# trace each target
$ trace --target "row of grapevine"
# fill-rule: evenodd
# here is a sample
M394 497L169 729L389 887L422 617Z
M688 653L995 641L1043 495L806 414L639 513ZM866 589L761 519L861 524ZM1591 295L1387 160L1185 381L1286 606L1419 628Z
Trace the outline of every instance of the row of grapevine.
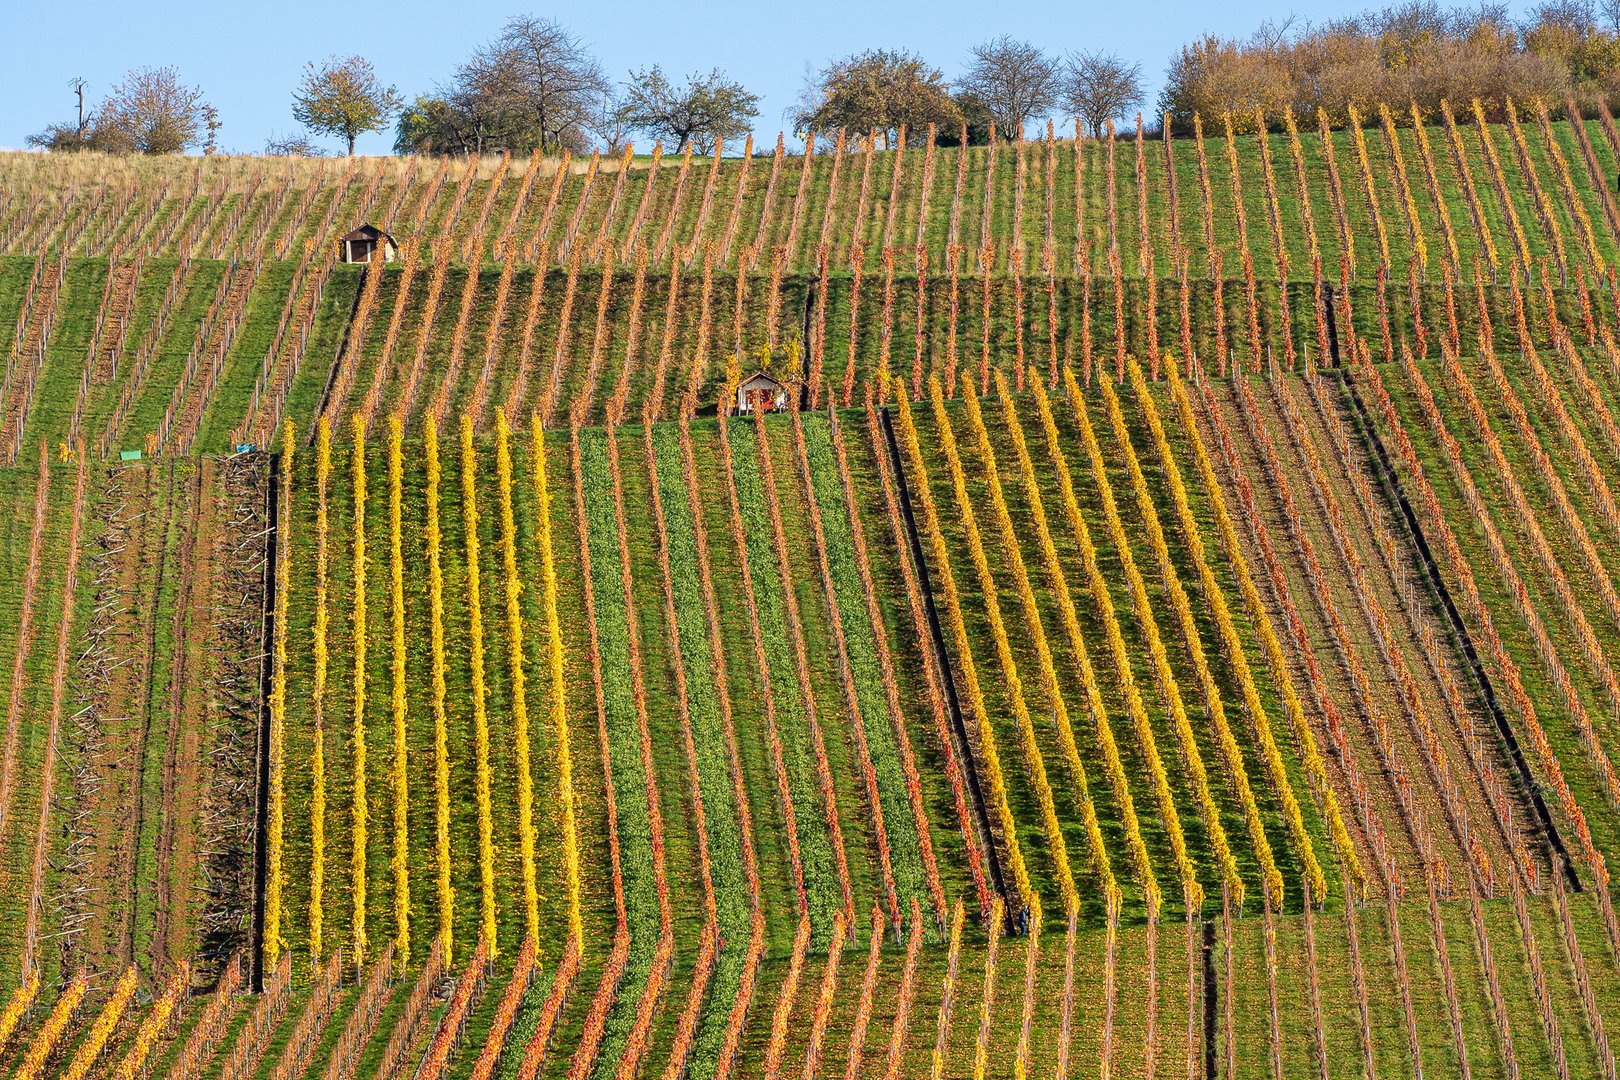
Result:
M493 966L493 955L488 942L481 939L456 983L433 1038L416 1069L415 1076L427 1080L441 1080L463 1037L472 1010L481 996Z
M576 1051L571 1072L581 1073L601 1059L606 1068L639 1061L652 1010L666 979L671 947L671 909L665 866L665 840L656 775L652 765L639 625L632 596L617 444L614 429L581 432L576 426L570 433L570 453L574 463L577 524L582 553L587 553L587 622L591 629L599 733L604 769L617 792L610 818L616 904L620 904L613 962L620 966L611 989L605 977L592 1006L591 1035ZM609 1033L605 1021L617 997L630 1012L631 1024L618 1023Z
M1382 608L1367 586L1365 573L1346 537L1336 498L1327 487L1318 462L1290 402L1284 401L1279 394L1279 409L1290 425L1291 437L1306 463L1308 483L1324 510L1337 551L1350 565L1358 585L1357 594L1389 674L1393 676L1402 708L1419 743L1432 778L1442 795L1442 810L1458 846L1474 857L1462 863L1468 890L1474 890L1476 873L1489 889L1493 872L1478 842L1470 834L1466 811L1460 804L1446 755L1438 746L1404 660L1390 641L1390 632ZM1456 987L1437 901L1439 890L1445 883L1428 849L1423 849L1425 862L1424 884L1427 890L1432 941L1439 965L1454 1045L1460 1060L1466 1060L1466 1045ZM1398 986L1407 1016L1408 1033L1415 1064L1421 1068L1404 949L1396 952ZM1383 757L1392 757L1389 735L1379 715L1369 709ZM1386 902L1393 940L1398 942L1393 890L1386 885ZM1382 522L1373 517L1370 521L1379 544L1388 543ZM1475 923L1476 937L1479 944L1486 942L1483 924ZM1416 819L1416 812L1407 807L1408 821ZM1500 1033L1507 1038L1505 1026Z
M535 938L527 935L520 950L511 976L489 1027L484 1044L470 1074L473 1080L491 1080L502 1057L508 1034L533 981L537 960Z
M272 1075L275 1080L287 1080L303 1076L308 1069L318 1044L324 1036L343 985L343 954L341 949L332 952L313 982L305 1006L288 1038L280 1047Z
M389 578L391 715L393 734L393 749L390 779L393 807L393 844L390 865L393 881L395 936L388 949L397 949L402 963L410 963L410 905L408 812L409 788L407 730L407 663L405 621L403 537L403 456L401 423L397 417L390 417L387 435L387 468L389 536Z
M823 1043L831 1016L838 985L838 976L842 954L846 941L846 927L840 915L835 919L821 981L812 1014L804 1067L804 1075L813 1077L820 1071Z
M368 945L367 910L367 829L369 817L367 782L367 734L366 730L368 625L367 582L368 563L366 521L368 500L365 425L359 417L352 418L353 444L350 481L353 512L351 567L353 586L351 621L353 666L352 691L351 768L352 773L350 886L351 914L351 943L357 967L364 964Z
M644 457L651 493L663 586L665 634L679 662L672 665L686 759L705 908L705 922L700 950L700 979L695 977L688 1009L682 1013L672 1065L691 1049L707 980L715 977L714 1008L735 1011L745 987L751 991L757 961L733 952L721 956L717 972L714 964L717 939L737 940L758 915L760 887L751 834L752 818L741 773L718 623L713 611L712 579L706 540L697 519L699 508L689 500L684 463L690 444L690 432L683 429L680 447L672 430L647 425L644 436ZM705 1040L711 1050L713 1036L706 1029Z
M666 840L649 725L643 654L633 593L632 566L625 509L624 487L615 428L608 428L607 455L612 488L613 509L624 616L628 625L627 641L631 691L634 702L642 779L645 787L653 882L657 900L659 931L652 955L650 970L618 1063L618 1075L633 1078L648 1047L651 1026L660 997L669 979L673 950L672 913L666 867ZM645 893L645 880L641 880L639 892Z
M1221 539L1222 549L1243 594L1245 611L1265 651L1273 683L1287 713L1296 748L1323 817L1327 822L1335 855L1358 886L1365 886L1365 873L1343 819L1339 804L1268 610L1256 586L1212 462L1198 430L1191 403L1175 362L1168 364L1169 384L1178 422L1188 438L1194 462ZM1298 805L1276 774L1280 757L1261 702L1222 589L1217 588L1180 474L1153 399L1141 383L1139 369L1133 369L1133 387L1148 424L1176 506L1181 528L1241 687L1250 722L1254 724L1276 784L1284 793L1285 804L1297 804L1288 816L1290 829L1297 831ZM1310 868L1315 858L1307 841L1298 841L1306 854L1307 887L1315 897L1326 896L1319 861L1314 872Z
M274 971L267 976L263 991L258 997L244 1025L238 1030L219 1074L222 1080L242 1080L256 1073L270 1047L271 1041L287 1014L291 1002L292 976L291 954L284 954Z
M1440 653L1434 632L1423 613L1415 605L1401 605L1414 636L1421 642L1432 673L1440 683L1441 695L1466 761L1494 819L1498 834L1522 874L1538 874L1512 822L1512 812L1494 775L1491 762L1485 759L1472 714L1462 699L1451 664ZM1322 380L1309 369L1304 378L1322 423L1339 458L1386 571L1397 578L1406 572L1398 557L1399 548L1340 417L1326 397ZM1445 760L1425 710L1410 711L1417 726L1418 742L1432 759ZM1491 888L1490 873L1484 875L1484 887ZM1448 782L1443 778L1437 785L1445 791Z
M953 910L947 953L946 968L941 987L936 1026L936 1035L931 1057L930 1080L941 1080L945 1065L945 1050L949 1037L954 994L955 995L965 909L959 901ZM1000 900L992 905L992 919L999 922L1004 905Z
M830 843L842 897L842 909L846 926L854 917L853 888L829 754L818 714L811 677L811 667L803 620L794 583L791 556L775 477L772 453L761 410L755 410L755 427L752 447L755 467L748 470L750 496L748 500L757 532L757 503L751 493L755 483L761 495L781 589L781 620L772 619L766 633L779 638L785 622L802 714L808 731L820 799L827 824ZM890 897L894 894L893 876L880 804L874 802L867 807L873 818L880 874Z
M58 802L54 790L63 750L61 731L66 709L67 682L73 643L73 629L86 502L88 470L81 454L75 469L75 480L69 530L63 551L62 610L56 636L48 718L44 734L45 748L40 767L40 802L37 827L33 840L25 923L19 964L25 981L39 971L40 921L44 906L46 881L53 828L52 811Z
M937 924L946 918L946 901L929 824L921 780L903 708L885 622L876 591L864 527L839 426L810 425L808 438L796 424L800 469L807 491L829 503L828 518L834 529L832 544L822 541L823 553L839 561L838 577L843 583L836 593L840 604L850 603L851 625L859 646L856 655L876 660L890 727L879 729L882 740L892 737L908 806L912 816L922 871ZM851 555L867 619L864 629L849 594L853 590L847 558ZM836 513L837 502L816 486L836 477L845 514Z
M191 1080L201 1074L227 1034L238 1007L237 992L242 988L244 957L234 955L222 967L218 981L196 1021L192 1023L185 1042L169 1067L169 1075L180 1080Z
M989 1041L992 1031L993 1005L997 989L997 966L1005 913L1003 905L998 904L993 907L988 930L988 944L985 954L980 1007L980 1019L975 1045L973 1071L974 1080L984 1080L987 1071ZM1033 925L1038 926L1039 913L1037 908L1032 917Z
M424 1035L424 1029L440 991L440 985L448 973L448 935L436 938L409 993L399 1009L388 1041L381 1054L376 1073L377 1080L390 1080L403 1064L408 1054ZM358 1055L364 1046L363 1040L356 1044L349 1042L346 1032L335 1050L332 1065L346 1061L340 1075L347 1077L355 1075L358 1065ZM330 1070L323 1080L339 1080ZM354 1057L350 1057L347 1048L353 1046Z
M742 455L753 449L751 431L735 439L725 422L718 425L720 459L724 470L729 529L749 622L753 661L757 670L767 737L800 914L812 911L829 922L834 906L842 907L848 868L835 855L833 824L836 819L824 819L819 828L808 819L801 834L799 808L816 805L816 794L809 785L812 767L800 739L785 740L778 717L797 714L805 707L797 698L798 684L781 681L776 675L791 662L783 631L786 616L776 617L782 600L772 589L755 589L755 565L764 576L773 570L774 549L768 522L762 521L755 454ZM742 497L745 484L750 495L746 502Z
M816 475L832 480L831 442L825 425L813 424L808 435L797 412L791 413L798 491L810 521L810 538L817 557L828 622L834 640L851 739L856 752L885 877L891 919L898 929L902 916L900 891L907 901L927 888L931 894L939 892L937 877L925 884L925 849L931 865L931 844L927 839L926 814L906 796L907 785L893 731L905 722L889 710L889 698L879 696L879 679L872 669L876 649L870 623L861 620L853 599L855 569L848 521L839 512L841 504L816 488ZM763 414L757 412L760 436L764 434ZM812 446L819 468L812 467Z
M1066 374L1066 390L1100 498L1108 531L1125 575L1135 613L1154 667L1156 680L1176 731L1181 756L1188 773L1196 803L1215 856L1222 882L1241 903L1245 890L1224 830L1193 729L1187 718L1177 683L1162 642L1144 582L1134 560L1107 473L1106 464L1092 426L1084 397L1071 372ZM1185 865L1183 886L1190 907L1198 907L1199 886ZM1130 662L1118 651L1121 667Z
M963 614L962 602L916 429L906 395L898 395L896 413L898 441L907 463L911 486L922 509L922 523L940 595L944 602L946 621L966 695L966 701L974 721L978 753L987 787L986 795L999 836L989 835L985 840L999 850L1004 847L1015 893L1008 898L1023 906L1035 898L1010 805L995 732L988 713ZM938 658L942 667L948 662L943 655Z
M27 560L18 592L18 620L15 626L16 648L10 675L3 754L0 758L0 841L4 840L6 830L11 822L21 730L26 666L34 635L34 615L41 571L51 475L47 449L42 443L32 505L33 509Z
M1528 241L1515 203L1511 196L1506 172L1502 165L1497 145L1486 122L1482 103L1476 97L1471 103L1476 136L1486 161L1486 171L1495 191L1502 216L1507 221L1513 244L1512 251L1519 269L1527 273L1531 263Z
M854 1080L859 1075L871 1021L885 929L885 918L880 904L874 902L869 923L868 952L857 997L856 1011L847 1037L848 1047L845 1080ZM911 925L916 932L921 933L921 906L914 900L911 907Z
M806 913L799 920L787 969L778 992L769 1030L769 1037L763 1062L763 1073L770 1080L776 1080L781 1074L786 1048L788 1029L811 940L812 924ZM834 939L842 943L844 928L842 913L834 914L832 933Z
M63 1080L84 1080L97 1065L108 1048L109 1042L119 1027L136 990L137 970L132 966L125 969L65 1068L60 1075Z
M113 1080L135 1080L146 1075L147 1065L160 1041L166 1037L183 1009L190 991L190 966L182 962L165 985L163 994L154 1001L146 1016L130 1038L128 1048L110 1074ZM5 1043L0 1039L0 1048Z
M1187 491L1157 408L1143 378L1140 366L1133 361L1129 368L1132 389L1153 440L1158 461L1170 491L1178 525L1196 571L1204 600L1211 608L1227 661L1231 666L1242 700L1243 710L1251 726L1306 875L1304 887L1311 895L1325 896L1327 882L1305 823L1268 715L1251 670L1225 594L1209 564L1201 532L1189 502ZM1359 861L1344 826L1332 789L1324 782L1317 790L1337 858L1359 879L1361 875ZM1321 776L1321 763L1303 715L1294 724L1302 748L1307 747L1306 767L1314 785ZM1240 551L1232 543L1228 554L1244 592L1254 587ZM1212 489L1209 496L1223 537L1232 527L1219 492ZM1276 640L1263 606L1256 605L1260 614L1255 620L1269 652ZM1301 708L1291 681L1280 690L1290 714ZM1117 407L1110 405L1110 416L1122 446L1128 445ZM1162 572L1173 573L1173 568L1161 567ZM1177 378L1171 361L1172 381Z
M1503 676L1514 704L1560 805L1573 824L1592 874L1612 937L1614 918L1608 902L1607 872L1591 838L1585 815L1569 788L1557 755L1538 717L1538 711L1523 684L1517 663L1510 656L1480 595L1474 572L1445 516L1437 514L1439 503L1426 478L1411 466L1417 456L1403 428L1391 424L1395 443L1415 480L1416 487L1470 611L1480 628L1488 650ZM1615 770L1594 731L1583 704L1497 528L1461 456L1461 447L1446 429L1428 385L1408 354L1403 353L1404 370L1424 415L1425 424L1445 449L1450 470L1485 537L1494 565L1514 597L1515 607L1529 628L1544 668L1552 675L1607 791L1616 791ZM1376 367L1361 367L1387 420L1394 420L1393 406ZM1529 533L1544 562L1552 553L1538 527ZM1500 459L1496 463L1509 495L1521 490ZM1580 612L1571 594L1566 596L1566 611ZM1488 450L1501 447L1492 437L1484 439ZM1466 403L1471 388L1459 381ZM1563 580L1561 569L1552 580Z

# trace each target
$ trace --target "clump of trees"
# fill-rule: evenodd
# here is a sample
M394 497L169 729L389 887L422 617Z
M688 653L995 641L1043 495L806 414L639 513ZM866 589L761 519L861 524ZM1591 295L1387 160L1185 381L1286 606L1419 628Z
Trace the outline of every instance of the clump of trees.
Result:
M481 153L494 148L526 153L534 149L586 151L604 114L603 103L613 92L612 84L584 41L556 20L519 15L507 21L498 35L459 67L449 81L403 107L396 126L395 152Z
M80 103L76 120L54 123L27 138L29 146L58 151L90 150L123 154L170 154L200 147L206 154L215 152L220 124L218 113L201 89L184 84L176 67L134 68L110 89L98 108L86 110L84 93L87 83L80 78L72 82Z
M969 144L987 143L992 128L999 138L1012 139L1021 126L1049 117L1058 108L1079 119L1095 134L1101 134L1108 121L1127 118L1144 100L1141 65L1102 51L1073 54L1063 61L1028 42L1001 35L973 47L965 73L951 85L939 70L916 55L902 50L874 50L835 60L811 79L791 120L801 132L811 130L878 131L888 148L904 125L910 142L921 141L929 123L936 123L940 145L956 145L965 126Z
M759 97L718 69L673 80L659 65L632 72L623 88L615 85L585 42L558 21L521 15L508 21L497 36L456 69L452 79L400 109L396 129L395 150L400 153L479 153L500 149L522 154L534 150L587 152L594 144L618 153L632 132L664 140L683 152L689 144L698 153L711 153L717 141L746 137L758 112Z
M1317 26L1267 23L1249 40L1231 40L1208 36L1183 47L1170 63L1161 105L1179 127L1189 127L1195 111L1207 119L1230 112L1235 130L1253 131L1256 108L1277 124L1286 109L1307 120L1322 108L1335 126L1345 124L1352 105L1365 115L1379 102L1415 102L1421 114L1437 114L1442 99L1457 104L1480 98L1490 116L1500 115L1508 100L1560 102L1569 93L1588 99L1620 92L1620 3L1608 0L1601 11L1589 0L1548 0L1517 24L1508 17L1505 6L1491 4L1471 9L1447 9L1430 0L1414 1Z

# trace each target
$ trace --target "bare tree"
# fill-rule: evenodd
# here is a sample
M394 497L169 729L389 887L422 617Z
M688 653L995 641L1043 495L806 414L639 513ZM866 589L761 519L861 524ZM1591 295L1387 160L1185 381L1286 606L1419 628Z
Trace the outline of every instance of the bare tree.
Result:
M625 115L625 101L611 93L602 93L598 98L589 126L600 141L603 151L610 156L621 154L630 143L630 136L633 130Z
M509 20L496 40L485 52L485 61L496 68L509 106L530 113L538 131L542 148L576 143L590 127L602 95L613 91L610 82L583 40L555 20L519 15Z
M658 65L631 74L621 115L629 127L659 138L667 137L677 142L677 152L684 151L689 142L699 154L711 154L719 139L742 139L751 129L751 122L758 114L758 97L717 69L704 76L693 74L681 85L671 82Z
M1096 50L1071 54L1068 60L1064 92L1064 104L1072 113L1089 127L1093 135L1100 135L1108 121L1123 117L1143 104L1144 94L1141 63L1127 63L1116 54Z
M957 83L959 95L983 105L993 118L999 131L1009 137L1032 116L1044 115L1058 101L1062 87L1062 70L1058 61L1033 44L1003 35L975 46L972 51L973 60L967 72Z
M271 135L265 142L264 154L268 156L297 157L317 157L324 156L322 149L313 143L309 137L301 133L294 133L284 136Z

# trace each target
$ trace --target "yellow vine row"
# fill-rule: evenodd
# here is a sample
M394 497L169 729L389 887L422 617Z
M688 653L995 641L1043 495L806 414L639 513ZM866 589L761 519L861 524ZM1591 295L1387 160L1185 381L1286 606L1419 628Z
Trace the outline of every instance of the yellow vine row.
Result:
M391 768L391 783L393 798L393 835L392 870L394 881L395 947L402 963L408 963L410 952L410 908L408 811L409 797L407 726L407 672L404 593L403 524L403 471L402 426L398 415L389 418L387 435L390 543L391 714L393 723L393 758Z
M533 821L533 797L530 729L527 703L523 620L521 603L522 581L518 567L516 529L512 503L512 464L510 446L511 429L503 412L496 416L497 471L505 593L510 686L514 729L514 767L516 771L520 851L523 878L526 937L537 939L540 931L535 863L536 830ZM534 447L535 454L543 453L543 441Z
M1042 688L1052 709L1065 761L1072 775L1095 868L1101 880L1105 897L1112 898L1118 889L1083 765L1074 740L1072 725L1037 602L1019 546L1019 533L1008 508L993 447L974 391L969 385L963 394L971 430L981 459L1003 549L1019 596L1027 628L1035 648ZM1033 751L1031 765L1041 762L1026 704L1020 694L1015 707L1025 728L1024 737ZM1071 876L1062 879L1065 916L1078 905ZM1051 796L1042 764L1036 774L1045 812ZM948 453L953 465L958 465L953 445ZM1004 377L997 371L998 386L1004 385ZM998 611L993 624L1002 629ZM948 420L940 413L942 431ZM969 531L977 539L977 527Z
M584 945L580 904L581 887L574 793L572 783L573 764L567 710L565 656L557 598L558 586L551 530L550 503L544 435L539 416L531 418L533 480L536 496L536 543L541 559L541 588L546 627L549 718L556 744L557 789L555 799L561 819L566 897L566 915L570 941L577 950Z
M436 424L424 424L423 430L426 465L426 542L428 557L430 608L431 688L434 714L435 806L437 893L439 907L438 936L443 952L442 960L448 968L453 954L453 892L450 880L448 727L446 704L445 650L443 620L442 533L440 523L440 490L442 475Z
M271 729L269 763L269 800L266 829L267 864L266 869L263 945L267 959L273 966L286 944L281 932L282 903L285 880L283 861L283 839L285 815L285 738L286 710L287 626L290 579L290 536L292 483L295 440L292 423L288 420L283 429L280 467L279 518L276 523L277 559L275 570L276 595L274 609L274 625L271 687L268 699Z
M1081 390L1071 375L1066 379L1066 388L1099 493L1109 533L1120 560L1161 693L1170 714L1194 793L1223 881L1241 904L1244 886L1222 824L1193 729L1188 721L1177 683L1160 636L1151 601L1132 554L1122 520L1118 512L1107 470Z
M466 588L476 767L475 780L478 820L482 928L481 939L488 944L491 955L495 954L496 932L496 908L487 693L485 676L480 564L481 554L476 488L478 465L470 418L463 415L460 427L464 538L467 572Z
M317 493L317 512L316 519L317 549L312 706L313 711L311 821L311 868L309 922L311 962L318 964L323 952L325 828L325 784L324 717L325 691L328 672L328 569L329 519L328 496L331 468L330 424L323 418L317 421L316 479Z
M1014 447L1027 500L1052 592L1057 600L1065 634L1086 699L1087 706L1095 722L1105 771L1120 809L1132 862L1152 910L1158 910L1161 896L1141 832L1133 798L1109 719L1105 700L1084 640L1072 592L1052 535L1027 442L1004 376L997 372L997 385L1006 429ZM1078 769L1078 751L1066 712L1061 718L1059 732L1071 769ZM1095 814L1087 798L1087 814Z
M354 531L352 543L353 600L352 605L353 694L352 827L351 880L352 917L351 934L356 965L363 965L367 942L367 885L366 838L369 813L366 780L366 743L365 720L367 684L367 595L366 505L367 499L364 420L357 415L352 418L353 448L351 460L351 481L354 512Z

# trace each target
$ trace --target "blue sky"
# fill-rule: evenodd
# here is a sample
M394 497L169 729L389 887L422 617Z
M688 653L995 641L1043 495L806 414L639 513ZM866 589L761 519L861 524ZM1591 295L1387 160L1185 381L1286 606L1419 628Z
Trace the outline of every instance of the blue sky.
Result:
M611 77L623 81L629 69L657 62L673 74L720 67L763 97L756 138L772 142L810 67L818 68L832 57L869 47L909 47L953 77L961 70L974 43L1002 32L1029 39L1055 52L1101 47L1142 62L1152 101L1158 93L1167 60L1180 45L1204 32L1246 36L1265 18L1281 18L1298 9L1319 21L1369 6L1354 0L1326 0L1309 6L1285 0L1251 0L1220 6L1160 0L1097 4L1027 4L950 0L908 5L866 0L814 0L810 3L718 2L686 5L645 0L598 0L529 7L521 0L463 0L455 4L338 2L334 0L160 0L130 3L126 0L14 0L0 46L0 147L21 147L27 134L73 113L69 79L82 74L94 98L131 66L175 64L187 82L202 87L221 112L223 149L258 153L268 135L294 131L288 100L306 62L337 52L363 54L408 97L447 77L471 50L494 35L507 15L526 11L563 20L591 44ZM362 153L385 153L392 136L368 135L356 148Z

